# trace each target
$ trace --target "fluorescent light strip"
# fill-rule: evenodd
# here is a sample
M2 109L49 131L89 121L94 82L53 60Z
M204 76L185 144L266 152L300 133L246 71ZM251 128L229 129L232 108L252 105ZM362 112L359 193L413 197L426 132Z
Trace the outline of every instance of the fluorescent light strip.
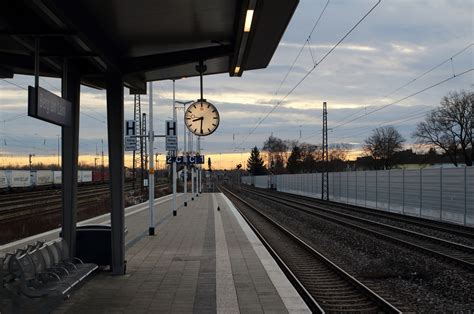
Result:
M251 26L253 18L254 10L249 10L251 9L247 10L245 22L244 27L244 32L250 32L251 28Z

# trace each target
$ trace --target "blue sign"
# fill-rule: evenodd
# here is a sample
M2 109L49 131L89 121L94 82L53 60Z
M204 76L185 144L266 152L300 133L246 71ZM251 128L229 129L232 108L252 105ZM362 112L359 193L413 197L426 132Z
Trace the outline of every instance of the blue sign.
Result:
M166 162L167 164L171 164L175 161L178 165L181 164L204 164L205 159L205 155L199 155L195 156L167 156L166 158Z

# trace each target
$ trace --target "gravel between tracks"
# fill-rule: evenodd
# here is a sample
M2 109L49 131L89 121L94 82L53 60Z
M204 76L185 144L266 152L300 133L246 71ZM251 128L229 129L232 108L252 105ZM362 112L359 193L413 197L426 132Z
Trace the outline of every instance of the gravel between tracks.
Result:
M305 239L321 252L340 266L370 287L384 296L390 296L389 301L396 300L396 303L405 305L404 310L428 313L474 310L474 273L459 268L423 254L417 253L391 243L379 240L353 230L297 211L259 198L253 194L243 192L239 194L280 222Z
M425 234L468 246L474 246L474 240L464 237L450 233L438 230L431 229L428 227L424 227L418 226L408 223L406 223L376 216L337 206L337 204L330 203L332 204L328 204L328 208L339 212L357 216L366 219L386 224L405 229ZM279 194L275 194L279 196L283 196L285 195ZM323 204L316 203L314 205L321 205ZM306 199L302 202L309 202Z

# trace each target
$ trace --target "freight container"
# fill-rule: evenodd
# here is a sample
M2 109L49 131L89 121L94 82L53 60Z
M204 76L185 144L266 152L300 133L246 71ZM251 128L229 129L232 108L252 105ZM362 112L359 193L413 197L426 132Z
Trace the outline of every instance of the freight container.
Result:
M102 182L102 173L101 171L93 170L92 173L92 180L95 184L96 183Z
M31 180L30 171L28 170L7 170L7 178L9 187L13 188L26 187L31 187Z
M95 170L93 171L92 172L92 182L97 183L108 181L109 175L108 171Z
M0 189L3 189L8 188L8 184L6 172L5 170L0 170Z
M53 181L54 185L61 185L62 181L62 171L54 171L53 177Z
M92 182L92 171L90 170L80 170L78 174L78 182L83 183L88 183Z
M33 186L39 186L52 185L53 183L53 171L51 170L33 170L35 171L31 171L31 182Z

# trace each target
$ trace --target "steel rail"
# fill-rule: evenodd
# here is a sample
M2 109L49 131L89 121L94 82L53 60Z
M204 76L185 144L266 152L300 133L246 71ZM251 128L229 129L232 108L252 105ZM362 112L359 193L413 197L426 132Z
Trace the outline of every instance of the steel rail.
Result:
M382 311L390 313L402 313L398 309L372 290L359 281L354 277L346 272L296 235L249 203L222 186L217 188L221 191L224 190L226 194L237 200L256 213L274 228L286 236L288 240L295 244L302 250L310 254L312 261L298 261L307 267L313 263L317 262L317 266L310 270L304 270L305 276L313 276L311 283L311 287L307 288L308 284L308 280L300 280L296 274L294 269L285 262L289 257L285 258L278 254L257 227L253 224L251 220L241 209L237 208L247 222L270 252L274 257L289 279L294 284L296 288L313 312L318 312L323 313L327 311L350 311L354 312L362 310L357 307L357 302L353 303L354 308L343 308L344 304L333 304L334 300L339 298L339 302L344 302L344 297L341 298L341 291L345 291L346 294L353 294L356 290L361 296L360 302L372 302L363 306L376 306L371 311L378 312ZM324 284L332 286L333 290L327 290L333 295L322 297L320 290L317 297L313 296L315 289L324 289ZM353 288L350 292L341 288L341 285L348 285ZM326 278L318 281L314 280L318 275ZM336 282L336 278L345 283ZM321 266L328 270L322 271ZM334 291L335 286L339 288ZM351 298L348 303L353 302ZM301 256L296 256L296 258L301 258ZM332 274L328 274L329 269Z
M354 229L359 230L408 247L414 248L419 251L454 262L466 268L474 269L474 247L467 246L416 232L373 221L355 216L343 213L319 206L309 204L295 200L288 201L287 199L266 193L259 192L249 189L245 189L246 191L267 199L276 203L281 204L317 217L350 227ZM400 234L410 237L409 239L400 239ZM301 206L313 209L309 210L301 207ZM423 243L417 242L415 239L421 240ZM378 231L372 228L377 227ZM430 242L436 245L429 245ZM369 226L371 227L364 226L364 224Z
M432 220L419 217L392 212L387 212L375 209L360 206L352 204L348 204L331 201L322 200L315 198L278 191L277 193L272 192L271 194L281 194L289 197L302 199L321 204L343 209L360 212L361 213L405 223L424 228L445 232L471 239L474 239L474 228L468 227L461 225L435 220Z

